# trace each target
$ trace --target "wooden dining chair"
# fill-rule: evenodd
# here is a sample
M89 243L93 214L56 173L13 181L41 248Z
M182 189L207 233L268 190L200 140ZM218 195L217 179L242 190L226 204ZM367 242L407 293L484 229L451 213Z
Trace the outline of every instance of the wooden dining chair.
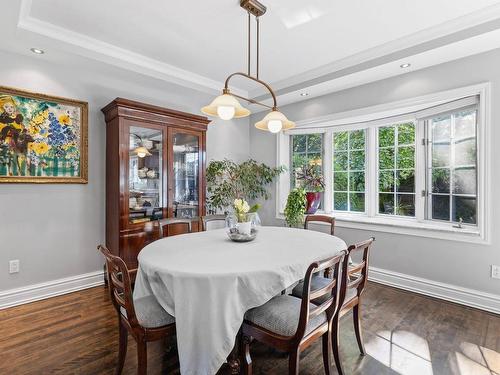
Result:
M289 374L299 374L299 361L300 353L317 339L322 338L324 367L327 375L331 374L331 324L339 306L338 280L340 267L346 255L346 250L337 255L322 261L312 263L305 274L303 296L301 300L289 295L280 295L273 298L262 306L251 309L246 313L242 328L241 351L245 375L252 375L252 362L250 352L250 341L255 339L277 349L289 353ZM334 275L324 287L311 292L311 281L313 273L329 268L334 269ZM325 300L321 305L313 305L311 301L323 296Z
M322 215L307 215L305 218L304 225L304 229L309 229L309 225L310 223L319 222L329 223L330 225L330 234L334 236L335 228L335 218L330 216Z
M135 273L128 270L124 261L120 258L111 254L111 253L105 246L99 245L98 249L105 257L111 300L118 314L119 334L119 349L118 362L116 370L116 374L121 374L124 364L126 356L128 340L128 332L132 335L137 343L138 369L136 374L143 375L147 374L147 343L151 341L156 341L168 337L172 337L175 333L175 318L167 313L158 303L153 296L144 297L133 301L132 294L131 278L135 277Z
M333 320L332 329L332 342L334 357L339 375L343 375L343 372L339 356L339 322L340 318L352 309L353 311L353 320L356 337L361 354L365 354L360 323L361 319L360 307L362 294L366 285L368 272L369 258L370 249L375 239L373 237L368 240L349 246L346 258L342 266L342 270L340 286L339 302L340 308L337 312ZM321 276L317 274L312 277L311 284L311 289L314 291L322 288L330 282L330 278ZM304 282L300 282L292 291L292 295L302 299ZM351 254L361 251L363 251L361 263L356 264L350 262ZM312 301L315 304L322 304L325 300L325 295Z
M347 260L342 266L342 272L340 289L339 304L341 306L335 314L332 325L332 343L335 362L340 375L344 374L341 363L339 353L339 324L340 318L351 310L353 310L353 321L356 338L361 355L366 354L362 337L361 322L361 298L367 283L370 250L375 238L373 237L368 240L349 246L347 251L350 258L351 254L362 252L362 258L360 262L356 264L350 264Z
M160 238L176 235L190 233L192 232L192 219L172 218L166 218L164 219L159 219L158 222Z
M216 214L218 215L206 215L201 217L202 230L205 231L209 230L210 224L214 224L214 226L217 225L215 229L218 229L226 227L225 226L226 215L220 214Z

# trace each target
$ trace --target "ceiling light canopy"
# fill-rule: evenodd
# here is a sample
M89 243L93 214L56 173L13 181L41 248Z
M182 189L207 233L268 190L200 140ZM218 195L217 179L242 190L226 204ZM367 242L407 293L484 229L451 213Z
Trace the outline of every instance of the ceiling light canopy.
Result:
M256 0L241 0L240 5L248 14L248 62L247 73L237 72L232 74L227 77L222 94L214 99L209 105L202 108L201 111L205 114L209 116L217 117L223 120L227 120L249 116L251 112L240 104L237 98L244 100L250 103L266 107L271 110L263 119L255 124L256 128L274 133L295 127L295 123L287 119L285 115L278 111L276 96L271 87L265 82L259 79L259 50L260 28L259 17L266 13L267 8ZM256 100L247 98L231 93L229 87L229 80L235 76L240 76L258 83L266 88L269 92L273 100L273 105L269 106ZM256 76L252 76L250 71L251 51L251 15L255 16L257 26L256 31L257 35L256 68Z

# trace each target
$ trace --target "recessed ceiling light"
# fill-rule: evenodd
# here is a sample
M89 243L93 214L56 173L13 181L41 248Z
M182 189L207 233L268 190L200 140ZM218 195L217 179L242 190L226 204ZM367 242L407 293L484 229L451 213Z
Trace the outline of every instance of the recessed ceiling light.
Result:
M405 63L399 66L402 68L407 68L411 66L411 64L409 63Z
M36 48L31 48L30 51L36 54L43 54L45 53L44 50L43 50Z
M306 92L302 92L302 93L299 94L304 97L310 95Z

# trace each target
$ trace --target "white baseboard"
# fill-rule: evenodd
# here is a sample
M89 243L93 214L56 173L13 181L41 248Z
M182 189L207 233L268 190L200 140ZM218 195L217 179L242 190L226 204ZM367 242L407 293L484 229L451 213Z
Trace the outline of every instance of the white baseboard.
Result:
M437 298L467 306L476 308L498 314L500 314L500 295L492 294L448 284L399 273L374 267L370 267L368 280L378 283L409 291Z
M429 296L499 314L500 314L500 296L471 289L465 288L386 270L370 266L369 277L370 281ZM103 285L103 270L71 277L0 292L0 310L10 307L45 299L93 287Z
M12 289L5 291L0 291L0 310L11 307L36 301L69 293L105 284L104 283L104 274L102 270L90 273L84 274L42 283L20 288Z

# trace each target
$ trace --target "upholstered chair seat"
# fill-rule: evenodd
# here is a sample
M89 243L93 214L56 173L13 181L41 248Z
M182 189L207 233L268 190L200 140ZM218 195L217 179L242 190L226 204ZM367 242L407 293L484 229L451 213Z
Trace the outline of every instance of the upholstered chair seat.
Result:
M166 312L158 302L154 296L148 296L134 300L134 307L137 319L140 325L146 328L156 328L164 326L175 323L175 318ZM122 315L127 319L127 314L125 308L121 307L120 310Z
M263 305L250 310L245 314L245 319L267 330L282 336L292 336L296 334L300 316L301 300L297 298L287 295L281 295L273 298ZM309 320L306 330L305 335L307 335L321 325L326 322L327 317L325 311ZM311 303L309 308L313 309L317 306Z

